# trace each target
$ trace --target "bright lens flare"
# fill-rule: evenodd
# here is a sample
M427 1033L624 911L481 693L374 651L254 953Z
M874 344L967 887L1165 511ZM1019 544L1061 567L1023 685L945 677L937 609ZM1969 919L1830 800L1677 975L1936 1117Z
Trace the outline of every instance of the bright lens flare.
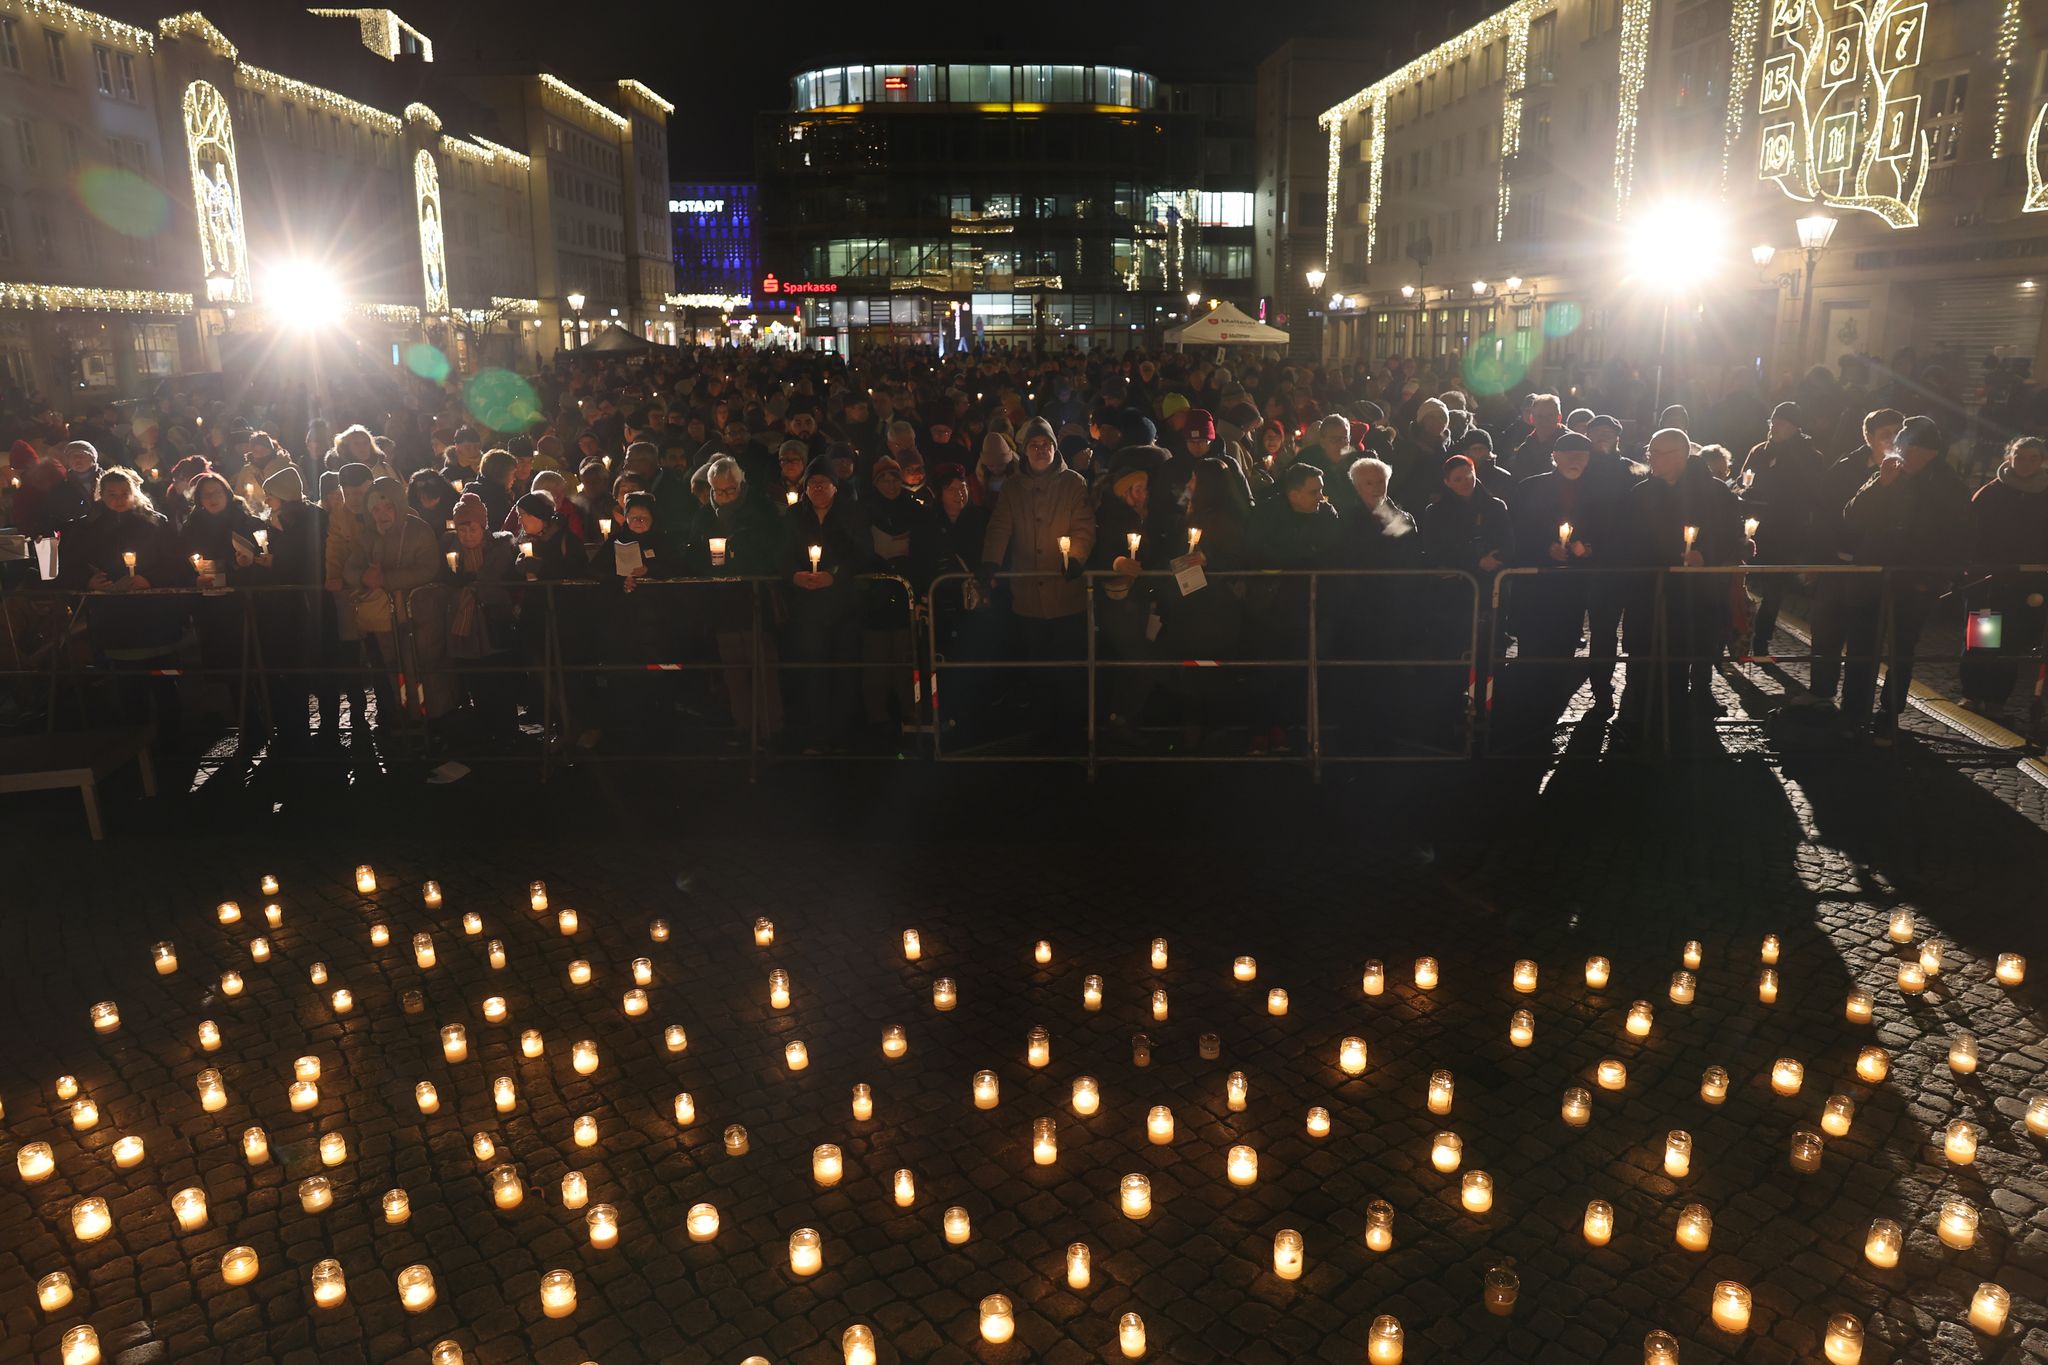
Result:
M267 276L261 299L276 321L285 327L308 330L329 326L341 320L345 304L339 283L330 271L314 263L303 261L289 261L273 267Z
M1717 267L1724 249L1721 215L1715 206L1676 199L1649 207L1634 223L1628 243L1626 272L1630 281L1643 287L1677 293L1696 285Z

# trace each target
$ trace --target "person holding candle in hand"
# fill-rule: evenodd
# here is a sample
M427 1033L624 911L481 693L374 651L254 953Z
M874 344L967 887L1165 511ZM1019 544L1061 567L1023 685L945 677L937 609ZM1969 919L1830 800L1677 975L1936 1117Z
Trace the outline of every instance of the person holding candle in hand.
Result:
M755 494L743 460L731 454L719 454L704 466L710 500L693 510L684 551L685 573L695 577L772 577L782 573L785 553L785 531L780 508ZM759 733L766 742L778 742L784 726L772 597L764 589L758 603L761 629L758 644L764 673L757 686L754 676L756 641L756 590L745 583L690 588L690 611L710 625L721 662L729 709L741 744L755 727L756 693L760 704Z
M1820 529L1826 509L1827 466L1818 447L1803 429L1801 410L1796 402L1783 402L1772 411L1766 440L1752 447L1735 474L1746 516L1758 519L1757 549L1760 562L1787 564L1812 563L1828 541ZM1746 576L1758 599L1746 656L1755 662L1772 663L1771 643L1783 598L1796 582L1796 576L1784 574L1751 574Z
M288 748L304 747L311 741L309 695L322 716L321 734L332 735L339 726L339 690L329 677L301 671L318 663L333 632L332 598L322 590L326 528L326 513L305 501L303 480L297 467L280 459L261 485L268 505L267 555L256 575L271 589L255 595L252 605L267 671L276 741Z
M194 575L168 520L155 510L130 471L117 467L101 474L91 515L67 535L60 560L59 587L108 594L89 605L89 641L97 656L116 674L144 675L177 651L191 603L179 597L118 599L123 593L188 585ZM133 676L121 679L115 693L123 721L148 722L154 696L158 731L176 730L179 714L176 680Z
M1079 580L1095 549L1097 534L1085 479L1064 464L1052 426L1042 418L1033 418L1020 431L1025 457L1006 479L991 514L979 568L984 600L993 594L996 573L1007 567L1011 609L1023 657L1032 661L1075 660L1085 655L1085 589ZM1076 740L1086 684L1079 670L1029 669L1035 737L1043 746L1057 736ZM1063 558L1060 538L1069 542Z
M859 658L861 596L857 576L871 568L871 530L853 502L843 500L829 460L821 455L812 461L803 481L804 501L785 518L784 564L791 590L788 594L789 617L783 640L784 661L808 665L847 664ZM790 720L807 754L842 747L857 698L857 681L845 667L807 667L790 671Z
M1154 478L1163 476L1169 457L1161 446L1137 445L1118 450L1095 497L1095 547L1086 568L1106 576L1097 580L1102 594L1095 609L1099 652L1104 658L1131 663L1149 657L1160 627L1151 621L1163 592L1161 580L1139 577L1144 570L1164 569L1185 546L1185 532L1174 533L1159 512L1171 499L1153 492ZM1105 670L1097 679L1108 733L1124 743L1134 742L1151 681L1142 670L1121 667Z
M1495 734L1504 747L1524 743L1548 746L1551 727L1589 669L1575 660L1594 580L1576 573L1548 573L1511 579L1507 599L1520 656L1528 660L1505 669L1496 690ZM1567 430L1551 446L1552 471L1530 478L1519 487L1512 509L1518 566L1570 571L1593 564L1594 547L1607 542L1620 490L1614 480L1595 480L1588 472L1596 451L1591 437Z
M459 705L466 704L466 718L479 741L491 745L505 745L516 737L518 682L512 673L487 671L512 667L517 662L519 634L516 607L508 585L520 576L515 538L507 531L490 531L491 519L486 504L473 492L466 492L452 507L453 528L441 541L447 581L455 590L448 612L447 640Z
M372 642L389 676L380 692L379 729L400 723L413 699L405 696L401 681L408 673L416 680L428 678L424 660L439 654L439 629L428 624L429 613L423 611L415 620L417 655L411 647L401 654L409 598L413 590L433 581L444 565L438 546L439 537L409 508L405 486L394 478L373 479L364 501L366 515L363 533L353 546L342 576L353 593L357 624ZM447 706L433 707L431 698L425 703L437 713Z

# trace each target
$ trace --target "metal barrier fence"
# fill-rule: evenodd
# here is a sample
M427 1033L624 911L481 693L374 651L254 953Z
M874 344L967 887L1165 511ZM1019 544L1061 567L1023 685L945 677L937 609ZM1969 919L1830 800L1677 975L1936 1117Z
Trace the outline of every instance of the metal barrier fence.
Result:
M1177 762L1292 763L1318 777L1331 764L1463 761L1504 747L1496 701L1549 674L1552 685L1595 680L1605 662L1643 683L1658 748L1670 747L1676 671L1731 661L1725 644L1753 590L1791 596L1813 584L1858 615L1850 647L1775 656L1774 662L1878 671L1990 656L1958 646L1920 649L1924 636L1977 629L1983 601L2018 609L2024 619L2017 646L1998 651L2030 688L2029 740L2039 741L2047 675L2039 626L2048 565L1895 568L1835 565L1502 569L1486 588L1473 574L1431 569L1214 572L1190 595L1169 571L1081 574L1081 611L1052 632L1036 621L1018 649L971 628L979 620L1022 626L972 574L941 574L922 595L898 575L870 575L825 613L782 577L642 579L634 593L583 580L491 584L492 613L518 612L516 635L456 658L449 630L467 589L441 581L395 596L389 630L370 632L377 649L321 653L318 636L282 623L282 600L297 596L306 622L349 607L320 587L156 588L131 593L18 589L2 596L9 687L39 694L53 730L67 683L84 717L95 692L213 682L229 687L234 734L279 733L277 702L340 692L377 699L379 742L475 761L537 761L544 774L574 752L573 739L606 704L598 687L664 702L674 689L636 688L633 679L723 676L731 726L710 727L723 745L692 754L664 741L627 752L574 753L574 762L744 760L757 776L779 729L784 689L844 711L846 678L859 676L939 762L1075 762L1094 776L1103 765ZM1155 752L1110 732L1118 707L1162 692L1197 713L1230 687L1299 722L1304 741L1299 754ZM985 680L1024 684L1034 721L1056 718L1058 747L1021 752L963 738L998 693ZM545 740L532 755L466 748L445 723L488 695L541 728ZM1208 592L1238 616L1237 639L1180 630L1174 612ZM997 575L1004 588L1062 575ZM1385 743L1361 752L1351 737L1362 730ZM1731 609L1715 627L1715 601Z

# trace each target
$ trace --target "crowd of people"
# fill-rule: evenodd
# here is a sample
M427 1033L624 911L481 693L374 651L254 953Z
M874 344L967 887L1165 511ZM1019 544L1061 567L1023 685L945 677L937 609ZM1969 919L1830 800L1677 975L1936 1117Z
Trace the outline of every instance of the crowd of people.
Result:
M690 714L714 714L728 735L809 751L902 747L930 716L933 652L948 666L939 718L956 744L1012 728L1035 744L1073 747L1089 706L1081 659L1099 662L1093 714L1107 742L1270 753L1301 748L1312 720L1368 750L1457 747L1480 709L1497 744L1542 744L1581 687L1622 738L1693 730L1715 710L1711 670L1732 659L1770 667L1787 595L1810 597L1814 662L1805 685L1784 674L1789 706L1883 745L1892 741L1923 626L1951 594L2001 619L2000 639L1964 656L1965 692L1986 710L2005 705L2041 636L2043 578L1997 566L2048 563L2048 446L2017 436L1973 494L1936 416L1881 405L1852 373L1807 375L1794 397L1766 408L1753 380L1730 384L1698 427L1681 407L1652 414L1626 378L1564 398L1545 392L1472 393L1432 368L1076 352L873 350L854 356L720 347L621 359L565 354L530 380L538 420L494 430L461 380L370 382L264 402L170 395L131 411L10 409L11 462L0 519L37 547L6 581L75 592L76 615L31 592L9 594L16 649L80 649L123 711L174 731L201 696L263 718L271 744L304 748L426 724L469 745L667 746ZM1884 566L1885 576L1774 570L1774 566ZM233 695L253 654L265 695ZM1309 652L1330 666L1318 689L1304 685Z

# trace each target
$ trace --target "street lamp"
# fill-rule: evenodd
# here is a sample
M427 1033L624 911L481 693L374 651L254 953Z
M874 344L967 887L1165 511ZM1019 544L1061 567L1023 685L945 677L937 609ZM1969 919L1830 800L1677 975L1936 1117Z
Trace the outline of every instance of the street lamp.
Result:
M1511 294L1520 292L1524 282L1520 276L1509 276L1504 282L1506 291Z
M572 311L575 325L573 334L579 347L584 341L583 322L582 315L587 296L581 291L572 291L565 296L565 300Z
M1819 257L1828 246L1838 222L1833 216L1815 213L1796 220L1795 225L1800 245L1805 255L1805 275L1798 343L1798 352L1803 366L1806 351L1813 301L1813 283Z
M1312 300L1319 297L1323 286L1327 278L1327 272L1318 264L1308 269L1304 276ZM1319 361L1323 358L1325 347L1325 337L1328 329L1327 318L1318 320L1319 324L1316 351Z
M1777 248L1769 244L1759 244L1751 248L1751 258L1756 267L1760 270L1767 270L1774 260L1777 253Z
M1412 300L1415 296L1417 292L1415 286L1408 284L1403 284L1400 290L1402 297L1406 300Z
M1651 206L1635 223L1628 245L1628 278L1637 285L1653 288L1661 295L1661 317L1652 412L1661 411L1664 374L1668 361L1669 321L1673 296L1689 291L1716 268L1723 248L1718 215L1705 204L1675 199Z
M1186 294L1186 301L1191 309L1197 307L1201 303L1203 296L1199 289L1190 289Z
M1319 294L1323 284L1327 277L1327 272L1319 266L1310 268L1305 274L1305 279L1311 293Z

